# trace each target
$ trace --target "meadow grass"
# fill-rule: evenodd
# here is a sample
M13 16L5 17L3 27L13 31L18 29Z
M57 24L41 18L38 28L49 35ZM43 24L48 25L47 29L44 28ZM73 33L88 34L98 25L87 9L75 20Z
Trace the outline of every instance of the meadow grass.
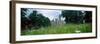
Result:
M21 31L21 35L35 35L48 34L63 34L76 33L87 33L92 32L92 24L91 23L81 24L73 24L69 23L71 24L60 25L54 26L42 27L36 30L37 29L32 28L30 31L30 29L24 30L26 31Z

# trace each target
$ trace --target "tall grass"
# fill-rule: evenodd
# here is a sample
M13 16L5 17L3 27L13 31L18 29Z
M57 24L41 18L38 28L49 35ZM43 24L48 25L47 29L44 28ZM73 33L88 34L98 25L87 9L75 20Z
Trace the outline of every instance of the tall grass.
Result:
M21 35L34 35L47 34L62 34L67 33L65 34L74 33L87 33L92 32L92 27L91 23L88 23L84 24L68 24L62 25L52 26L46 27L42 27L38 29L37 30L33 28L30 30L29 29L24 31L21 31Z

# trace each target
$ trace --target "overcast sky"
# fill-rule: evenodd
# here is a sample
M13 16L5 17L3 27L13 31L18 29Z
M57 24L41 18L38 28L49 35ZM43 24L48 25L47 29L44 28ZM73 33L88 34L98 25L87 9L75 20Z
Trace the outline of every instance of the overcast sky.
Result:
M55 18L58 18L59 15L61 15L61 10L52 10L48 9L50 10L46 9L34 9L30 8L32 9L28 9L27 14L28 12L28 15L33 12L33 10L39 11L37 12L40 13L44 16L49 18L51 20Z

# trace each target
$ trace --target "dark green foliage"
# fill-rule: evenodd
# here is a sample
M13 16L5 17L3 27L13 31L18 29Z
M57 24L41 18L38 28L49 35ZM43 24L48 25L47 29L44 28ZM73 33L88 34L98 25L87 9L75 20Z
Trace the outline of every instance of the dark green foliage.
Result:
M71 22L69 23L73 22L71 23L77 23L81 22L83 15L82 17L82 12L81 11L73 10L63 10L61 15L66 18L65 21L67 23Z
M25 16L26 14L27 8L21 8L21 16Z
M92 12L90 11L85 11L86 14L84 20L85 18L85 21L89 23L90 22L92 22Z
M35 10L28 16L27 17L24 15L28 15L27 14L28 9L26 8L21 8L21 29L23 30L27 29L31 29L32 27L36 29L40 28L41 27L45 27L51 25L49 18L46 17L41 14L40 14Z
M84 11L84 13L81 12L83 11L73 10L63 10L61 15L64 17L65 17L65 22L68 23L81 23L88 22L92 22L92 12L90 11Z
M21 27L22 30L25 29L25 28L27 24L28 19L25 17L27 9L28 8L21 8L21 25L22 29Z
M48 26L51 24L49 18L46 17L41 14L38 14L37 11L32 11L34 12L30 14L29 18L31 19L33 27L38 28Z

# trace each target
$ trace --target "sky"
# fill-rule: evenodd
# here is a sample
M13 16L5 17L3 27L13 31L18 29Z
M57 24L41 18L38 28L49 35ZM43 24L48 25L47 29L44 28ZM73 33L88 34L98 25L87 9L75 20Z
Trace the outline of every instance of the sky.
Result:
M48 9L50 10L46 9L37 9L29 8L27 12L27 16L28 15L33 12L33 10L39 11L37 12L40 13L44 16L49 18L51 20L55 19L56 17L57 19L60 14L61 16L61 10L54 10Z
M27 12L25 13L27 13L26 17L30 15L34 10L46 17L47 17L51 20L56 19L54 18L58 19L59 15L61 15L62 10L58 10L50 9L46 9L34 8L28 8ZM61 20L62 20L66 19L62 17ZM83 13L85 13L83 12L85 11L80 11ZM84 15L86 14L83 14L83 16Z

